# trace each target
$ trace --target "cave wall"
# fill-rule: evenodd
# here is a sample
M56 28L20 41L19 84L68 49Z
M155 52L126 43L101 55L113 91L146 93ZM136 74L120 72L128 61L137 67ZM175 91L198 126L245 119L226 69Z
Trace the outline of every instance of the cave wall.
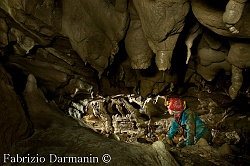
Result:
M0 129L1 132L0 137L0 147L1 145L0 154L2 154L4 154L10 152L15 143L21 140L28 138L33 132L32 124L26 116L26 114L23 107L23 103L21 100L20 96L17 95L14 89L12 79L10 75L6 72L2 65L0 65L0 75L1 79L0 84L0 98L1 102L0 107ZM1 162L3 156L1 155L0 160Z
M3 65L0 70L1 80L1 106L0 110L2 127L1 140L2 154L10 150L15 142L28 137L34 131L26 117L24 108L17 94L23 91L26 80L28 74L32 74L36 77L38 85L46 96L54 100L61 107L67 106L72 99L90 97L94 94L100 94L107 95L123 93L135 93L144 97L151 95L162 94L174 91L176 86L181 91L179 87L186 83L205 84L214 80L222 71L231 78L230 85L226 90L231 99L236 99L247 76L244 71L249 70L250 62L249 50L250 40L249 21L250 4L247 0L225 0L218 3L214 0L193 0L189 1L181 0L90 0L83 1L77 0L1 0L0 5L0 60ZM7 73L5 69L12 75L13 83ZM249 93L249 80L247 84L246 93ZM24 83L17 78L24 77ZM11 120L11 124L6 122Z
M90 1L55 1L51 0L37 1L20 0L16 1L3 0L0 5L1 9L1 45L2 54L9 54L7 47L12 49L11 54L24 56L29 54L33 58L39 58L46 55L45 63L54 63L57 58L67 63L69 69L81 71L80 66L89 65L95 71L88 75L92 81L87 82L85 73L80 81L72 80L71 84L79 89L76 84L86 84L84 88L88 90L93 89L97 92L99 84L95 76L101 79L110 79L116 83L111 82L101 85L108 89L115 87L118 93L122 91L118 86L122 85L131 93L139 93L144 96L151 94L158 94L169 88L170 83L183 84L183 80L189 80L194 75L200 75L205 81L212 81L218 73L222 70L234 80L235 76L231 66L238 68L236 75L242 75L242 70L249 68L248 59L249 31L248 26L249 22L248 11L250 10L248 1L222 1L218 4L213 1L204 1L194 0L190 2L183 0L160 0L152 1L148 0L138 1L133 0L129 1L125 0L107 1L100 0ZM70 83L72 73L54 66L50 74L41 74L42 70L51 70L39 61L33 66L40 65L45 68L32 73L37 77L41 77L41 80L50 79L53 83L43 83L45 88L52 92L63 96L72 92L63 92L59 89ZM12 63L23 63L26 74L36 70L17 56L13 56ZM233 100L237 95L242 83L236 84L232 81L229 94ZM50 61L47 57L52 54L55 58ZM130 64L123 67L122 63L126 64L128 60ZM51 74L58 77L49 78ZM68 88L73 92L75 88ZM80 64L75 68L75 63Z

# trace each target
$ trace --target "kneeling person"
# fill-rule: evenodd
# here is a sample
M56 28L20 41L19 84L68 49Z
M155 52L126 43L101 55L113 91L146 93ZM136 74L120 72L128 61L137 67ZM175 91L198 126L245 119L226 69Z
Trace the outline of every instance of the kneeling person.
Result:
M170 100L167 104L168 111L170 115L174 115L174 119L170 128L170 130L168 134L168 138L173 139L180 125L183 129L184 133L185 140L186 138L185 144L186 146L195 144L200 138L205 138L209 143L211 139L211 133L203 122L196 113L190 110L186 107L186 102L179 98L170 98Z

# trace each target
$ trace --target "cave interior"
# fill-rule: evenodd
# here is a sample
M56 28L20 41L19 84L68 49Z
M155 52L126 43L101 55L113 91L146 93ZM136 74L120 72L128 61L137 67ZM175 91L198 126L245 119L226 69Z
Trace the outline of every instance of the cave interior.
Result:
M0 5L0 75L1 79L0 90L0 126L1 130L0 143L1 163L15 164L15 160L6 159L4 153L13 156L19 154L24 156L31 155L47 156L51 154L81 156L92 154L99 156L104 153L109 153L112 157L111 164L134 165L250 165L250 159L250 37L250 4L248 0L176 0L49 0L1 0ZM212 133L212 141L205 145L201 143L185 147L178 147L181 135L175 137L172 143L166 141L172 118L159 98L164 97L164 102L172 97L179 97L186 101L188 108L197 114ZM59 164L59 160L47 165ZM142 154L145 158L139 159Z

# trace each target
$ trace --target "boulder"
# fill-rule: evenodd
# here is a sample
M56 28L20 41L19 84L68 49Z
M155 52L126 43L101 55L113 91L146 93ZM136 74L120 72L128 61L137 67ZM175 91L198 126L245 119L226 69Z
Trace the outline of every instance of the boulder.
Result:
M0 157L0 162L3 163L2 160L3 155L2 154L9 153L16 143L17 142L30 136L33 131L32 126L30 122L26 117L25 113L21 99L16 93L13 86L12 79L8 73L5 70L1 64L0 65L0 78L1 76L0 83L0 129L0 152L1 156Z

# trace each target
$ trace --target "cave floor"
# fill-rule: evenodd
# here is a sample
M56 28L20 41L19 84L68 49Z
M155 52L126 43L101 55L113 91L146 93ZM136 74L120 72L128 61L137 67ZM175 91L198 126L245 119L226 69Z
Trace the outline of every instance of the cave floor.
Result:
M248 141L250 138L250 111L250 104L248 100L244 95L240 96L235 100L231 100L227 93L224 89L215 89L208 91L201 90L197 87L191 87L181 96L188 104L189 108L198 114L212 132L213 139L209 146L199 146L195 145L178 149L176 146L170 146L166 143L167 148L180 165L202 165L206 166L217 165L250 165L250 150L249 152L250 145ZM159 133L156 133L157 127L159 128L159 126L152 124L151 129L153 130L145 130L144 135L139 136L135 136L135 132L133 132L133 124L132 127L126 122L122 123L124 129L123 133L115 134L115 138L119 137L118 140L126 142L131 142L136 141L150 144L157 140L161 140L166 134L159 137ZM155 123L165 118L167 123L170 116L164 117L153 118ZM224 144L228 145L226 149L221 148ZM132 132L134 134L128 134Z
M206 166L217 165L240 165L244 166L246 165L250 165L250 152L249 150L250 146L249 142L250 134L249 135L250 127L250 104L248 100L244 95L240 96L235 100L230 99L227 93L224 89L210 91L210 92L200 90L196 87L192 87L194 88L190 88L184 96L185 100L188 101L190 109L191 109L199 114L201 118L211 130L217 130L219 133L223 133L235 131L238 135L238 141L235 140L237 136L235 135L230 138L225 134L217 135L213 135L213 139L208 149L200 147L198 147L195 145L188 148L181 148L173 147L169 149L171 153L180 165L202 165ZM230 146L230 152L224 155L216 155L217 152L222 153L227 150L220 148L224 142ZM209 121L210 117L214 120Z
M225 156L219 157L214 157L202 156L202 155L195 152L193 151L192 153L194 154L191 154L187 152L181 152L181 150L180 149L176 150L171 149L173 150L170 151L171 153L179 164L182 165L193 165L212 166L218 165L223 166L229 166L227 165L233 166L237 165L238 166L246 166L250 164L250 157L249 153L248 155L241 156L243 155L238 155L238 156L233 154Z

